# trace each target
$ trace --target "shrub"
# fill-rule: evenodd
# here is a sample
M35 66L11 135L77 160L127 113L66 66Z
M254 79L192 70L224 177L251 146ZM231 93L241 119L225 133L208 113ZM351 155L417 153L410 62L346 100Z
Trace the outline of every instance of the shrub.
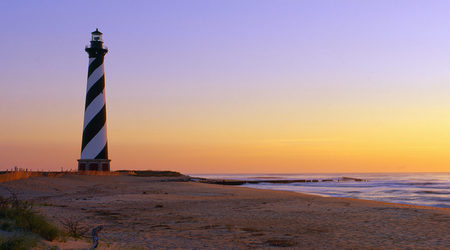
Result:
M17 195L13 192L11 192L11 198L6 198L0 197L0 218L8 219L14 222L15 226L24 230L29 231L35 233L39 235L45 239L51 241L58 237L59 231L55 226L46 221L45 217L36 213L32 211L32 204L25 201L21 201L17 199Z
M4 221L1 225L0 228L1 230L11 232L12 230L13 225L8 221Z
M18 235L4 239L0 239L0 250L8 250L12 249L23 250L31 249L31 248L36 246L37 241L35 238L23 235L21 236L16 236Z
M70 217L69 218L65 218L60 221L68 235L75 238L80 238L86 235L88 231L88 228L84 225L82 224L80 218Z
M51 241L58 237L58 229L54 226L46 221L46 219L41 215L35 213L30 210L18 210L15 218L16 224L19 227L37 234L41 236L45 239Z

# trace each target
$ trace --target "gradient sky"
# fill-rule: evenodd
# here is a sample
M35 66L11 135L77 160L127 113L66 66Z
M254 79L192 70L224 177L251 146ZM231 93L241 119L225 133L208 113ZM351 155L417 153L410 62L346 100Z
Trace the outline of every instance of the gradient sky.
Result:
M80 152L88 61L84 46L89 43L90 33L97 28L104 33L103 40L110 50L105 59L109 151L112 169L166 169L190 173L258 173L450 171L450 1L317 1L249 1L79 1L11 1L0 1L0 169L19 167L37 170L76 169Z

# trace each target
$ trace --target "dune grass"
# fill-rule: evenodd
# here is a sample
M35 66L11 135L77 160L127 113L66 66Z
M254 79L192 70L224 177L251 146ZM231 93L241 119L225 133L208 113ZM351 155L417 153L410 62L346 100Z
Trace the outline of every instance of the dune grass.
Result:
M55 239L59 236L60 232L57 227L56 227L47 221L44 216L36 213L32 210L32 204L28 202L18 200L16 195L12 192L9 198L0 197L0 219L2 222L1 227L6 231L11 231L15 229L19 229L25 232L30 232L38 235L47 240L51 241ZM10 242L7 244L12 244L18 240L11 237L11 241L7 240L2 242Z
M35 237L31 237L28 235L16 235L6 238L0 238L0 250L11 250L9 249L26 250L31 249L37 245L37 240Z
M27 178L31 177L32 176L37 175L37 173L29 171L13 171L11 172L1 172L0 175L0 183L5 182Z

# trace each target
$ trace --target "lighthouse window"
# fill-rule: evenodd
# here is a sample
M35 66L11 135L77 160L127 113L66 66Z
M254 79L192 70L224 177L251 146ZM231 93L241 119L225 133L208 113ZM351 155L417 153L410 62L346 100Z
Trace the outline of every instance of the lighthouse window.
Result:
M101 41L101 35L93 35L92 38L93 41Z

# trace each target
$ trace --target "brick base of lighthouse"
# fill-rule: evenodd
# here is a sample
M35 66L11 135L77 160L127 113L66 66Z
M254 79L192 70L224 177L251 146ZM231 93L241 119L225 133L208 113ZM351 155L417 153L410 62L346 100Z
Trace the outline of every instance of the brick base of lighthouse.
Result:
M78 171L110 171L110 161L112 160L106 159L79 159L78 162Z

